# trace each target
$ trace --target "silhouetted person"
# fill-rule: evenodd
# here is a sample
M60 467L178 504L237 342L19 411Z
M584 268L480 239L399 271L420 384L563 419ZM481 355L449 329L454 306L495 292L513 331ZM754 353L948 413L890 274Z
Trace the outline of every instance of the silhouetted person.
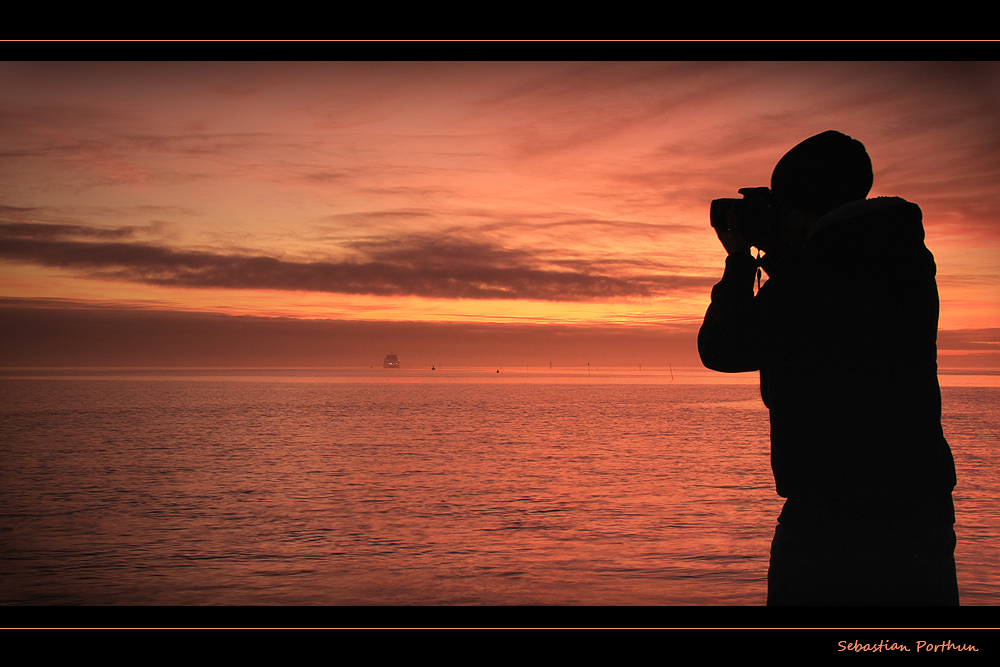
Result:
M772 543L768 582L768 605L958 605L959 599L954 559L954 511L951 493L956 483L954 462L941 428L941 401L936 362L938 298L933 257L925 246L920 207L894 196L866 199L873 181L871 162L862 143L831 130L812 137L792 148L775 166L769 187L745 192L745 199L713 201L712 221L728 254L722 280L712 289L712 301L699 334L699 350L705 367L724 372L760 371L761 396L770 413L772 469L778 494L786 498ZM752 245L766 252L759 262L769 278L754 296L758 262L749 252Z

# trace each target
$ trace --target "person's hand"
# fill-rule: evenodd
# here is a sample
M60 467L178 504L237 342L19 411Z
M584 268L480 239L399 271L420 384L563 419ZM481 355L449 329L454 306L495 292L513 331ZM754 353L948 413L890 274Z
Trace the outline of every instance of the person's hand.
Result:
M733 210L727 211L727 222L728 230L716 229L718 237L728 254L733 255L746 255L750 253L751 245L743 233L739 228L738 220Z

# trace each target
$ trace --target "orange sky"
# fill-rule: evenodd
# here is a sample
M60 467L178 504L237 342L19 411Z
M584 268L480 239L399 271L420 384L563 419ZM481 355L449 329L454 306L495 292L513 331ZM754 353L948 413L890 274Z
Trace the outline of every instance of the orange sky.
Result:
M1000 366L1000 65L979 63L0 63L0 315L8 333L0 364L124 363L114 336L133 337L147 350L126 363L181 363L198 346L190 340L212 336L209 325L186 340L136 339L145 316L166 318L160 328L218 315L282 318L253 321L270 332L242 357L219 353L218 361L237 365L377 363L390 345L404 358L420 326L430 342L409 358L447 360L449 349L471 364L484 339L469 338L469 327L521 342L506 356L481 363L542 363L560 348L568 364L603 355L624 363L697 361L692 341L725 255L708 223L708 202L745 186L767 185L774 163L796 142L826 129L837 129L865 142L876 168L872 196L897 195L918 203L924 212L928 246L937 257L941 298L941 364ZM299 320L323 320L329 328L310 349L337 353L260 357L261 349L302 345ZM101 337L104 355L59 356L86 336ZM77 315L126 318L132 325L74 329ZM41 336L44 318L60 316L58 329ZM538 336L550 336L535 357L527 349Z

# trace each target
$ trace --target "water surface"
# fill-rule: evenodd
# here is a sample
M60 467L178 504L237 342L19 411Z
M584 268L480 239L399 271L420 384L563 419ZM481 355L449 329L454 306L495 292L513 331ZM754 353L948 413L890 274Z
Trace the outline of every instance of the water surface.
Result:
M0 495L0 533L3 537L0 603L44 605L528 605L761 605L765 602L768 548L782 500L775 495L769 467L767 414L751 374L717 385L680 369L553 371L521 368L429 371L339 370L90 370L6 371L0 377L0 449L4 462ZM945 428L959 467L957 560L964 605L992 605L1000 601L1000 583L994 569L1000 487L996 474L1000 423L997 387L945 386Z

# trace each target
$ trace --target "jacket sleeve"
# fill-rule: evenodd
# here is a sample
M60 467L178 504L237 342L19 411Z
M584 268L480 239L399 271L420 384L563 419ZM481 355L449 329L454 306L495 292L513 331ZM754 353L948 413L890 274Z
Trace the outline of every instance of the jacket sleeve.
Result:
M702 363L709 369L724 372L742 372L760 370L762 346L760 294L754 297L753 286L758 263L751 257L729 255L727 259L723 277L713 288L711 302L698 335L698 346Z

